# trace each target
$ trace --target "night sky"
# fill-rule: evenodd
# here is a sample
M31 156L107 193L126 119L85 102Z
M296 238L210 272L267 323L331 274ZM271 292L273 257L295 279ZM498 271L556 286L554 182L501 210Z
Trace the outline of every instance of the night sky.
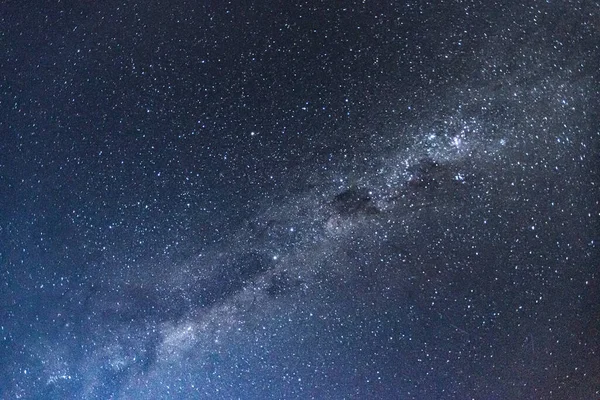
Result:
M474 399L479 400L600 399L600 4L595 0L549 1L255 1L177 0L37 1L7 0L0 5L0 399Z

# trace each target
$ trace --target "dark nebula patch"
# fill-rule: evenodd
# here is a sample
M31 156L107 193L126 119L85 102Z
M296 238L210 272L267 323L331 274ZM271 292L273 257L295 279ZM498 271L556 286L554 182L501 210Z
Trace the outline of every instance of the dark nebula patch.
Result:
M418 190L421 189L429 189L433 190L442 188L445 185L455 184L462 179L458 174L456 168L451 165L438 162L429 157L421 158L416 164L414 164L408 167L406 171L409 173L409 177L405 185L410 189Z
M260 275L270 270L274 264L272 259L265 255L255 252L249 252L236 257L229 261L216 267L216 272L215 276L208 279L202 279L195 283L192 290L193 302L203 307L207 307L217 302L222 301L238 292Z
M268 296L274 298L278 298L285 295L292 293L293 291L301 286L302 282L301 280L293 278L289 273L285 271L281 271L273 275L270 279L269 284L265 290Z
M374 205L372 196L367 188L352 187L336 195L332 202L332 206L339 215L344 216L350 216L358 214L377 214L379 211L375 205Z

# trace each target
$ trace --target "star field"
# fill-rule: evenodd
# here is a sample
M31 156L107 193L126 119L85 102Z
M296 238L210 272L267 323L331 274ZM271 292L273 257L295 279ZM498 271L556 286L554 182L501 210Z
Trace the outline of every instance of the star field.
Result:
M0 122L0 399L591 399L600 397L600 299L598 290L600 169L599 124L600 6L592 1L479 2L261 1L110 1L102 2L7 2L1 6Z

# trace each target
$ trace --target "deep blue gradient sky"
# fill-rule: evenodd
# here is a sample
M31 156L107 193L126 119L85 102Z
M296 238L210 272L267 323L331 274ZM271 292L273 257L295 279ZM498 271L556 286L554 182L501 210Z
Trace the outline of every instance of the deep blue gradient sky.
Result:
M0 305L0 399L600 399L599 187L600 183L599 107L600 5L590 0L509 2L253 1L7 1L0 6Z

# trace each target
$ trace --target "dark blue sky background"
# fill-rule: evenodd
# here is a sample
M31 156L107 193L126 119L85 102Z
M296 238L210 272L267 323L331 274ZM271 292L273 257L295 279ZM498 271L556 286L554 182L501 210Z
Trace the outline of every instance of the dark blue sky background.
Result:
M107 1L4 2L0 7L0 214L0 398L155 399L159 398L326 399L590 399L600 396L598 245L600 6L595 2L486 2L164 1Z

